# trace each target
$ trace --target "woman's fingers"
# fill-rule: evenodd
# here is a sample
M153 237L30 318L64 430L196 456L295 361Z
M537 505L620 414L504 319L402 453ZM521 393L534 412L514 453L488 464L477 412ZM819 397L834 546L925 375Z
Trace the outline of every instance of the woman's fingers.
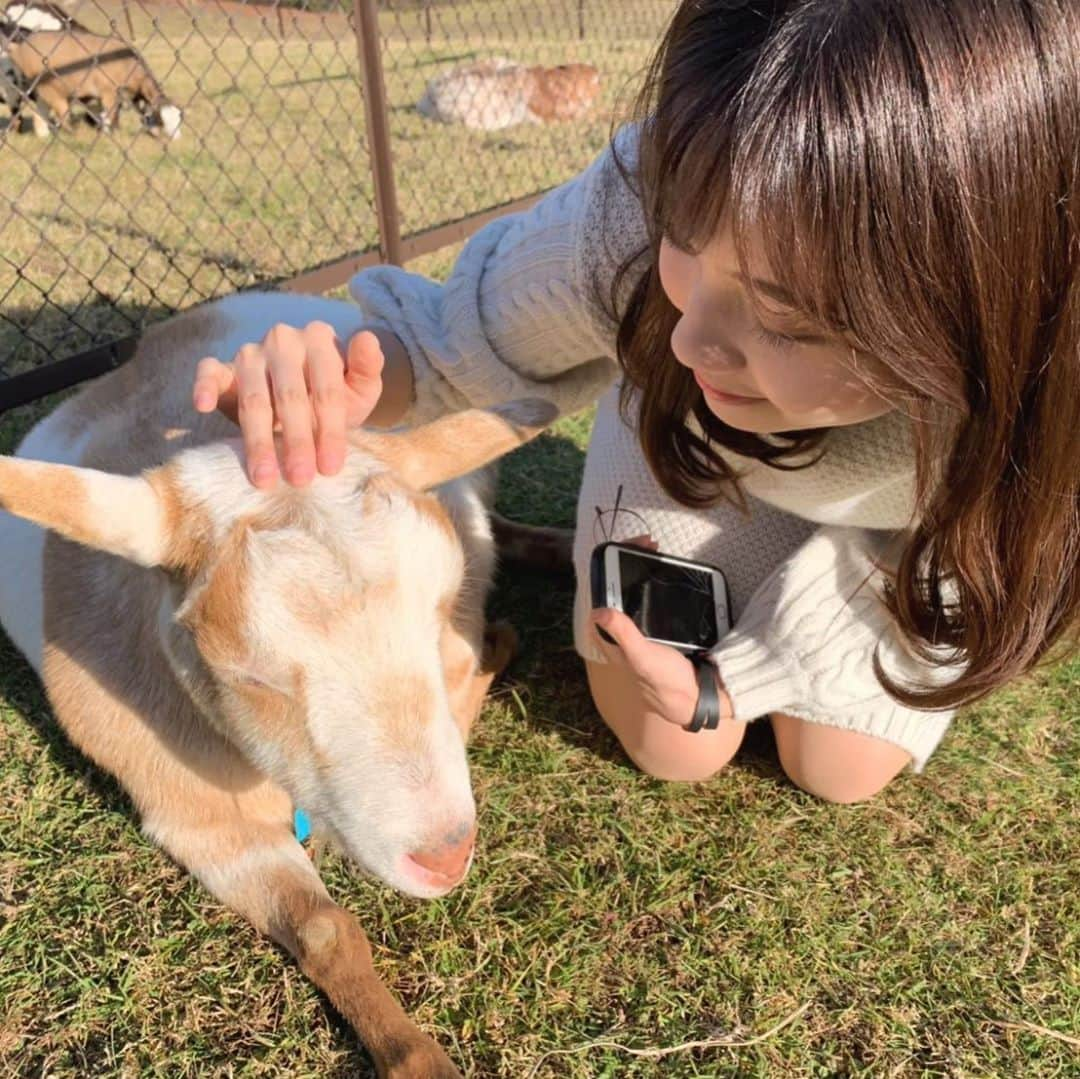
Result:
M265 336L263 343L272 394L274 411L281 430L284 475L290 485L303 486L310 482L316 472L312 408L309 398L306 373L307 340L304 333L290 326L278 324Z
M348 344L345 380L349 392L348 411L348 423L353 426L358 426L366 420L378 401L382 391L382 373L384 365L384 356L376 334L369 331L362 331L352 336Z
M347 452L346 429L364 423L381 396L384 358L377 336L367 330L354 336L348 345L348 361L331 325L315 321L300 329L282 323L273 327L259 344L245 344L229 365L209 356L198 364L192 392L196 410L207 414L217 408L241 425L248 474L256 487L273 487L282 470L288 482L299 487L310 482L318 471L329 476L341 470ZM273 432L280 431L281 463L279 467Z
M683 727L693 715L698 694L696 674L690 660L673 647L650 640L643 635L635 624L625 613L610 608L593 611L593 620L598 629L603 628L617 643L602 646L610 660L623 664L629 677L634 678L653 714L672 724Z
M657 543L648 533L644 533L625 539L619 541L621 544L634 546L651 551L656 552L660 549Z
M345 365L340 344L331 327L323 323L307 327L307 348L308 378L316 426L316 461L319 472L325 475L335 475L343 466L346 450L346 418Z
M277 481L279 473L273 437L274 412L268 384L266 359L262 347L248 343L236 355L235 366L237 405L237 417L241 427L248 475L255 487L272 488Z
M213 357L208 357L201 360L197 366L195 380L193 386L193 401L195 409L201 413L210 413L222 405L224 398L228 397L235 401L235 374L232 366L224 363Z
M642 673L648 672L650 653L655 646L640 631L634 622L624 613L613 608L605 608L594 611L593 617L595 625L606 632L614 641L614 645L604 641L605 649L620 653L623 660Z

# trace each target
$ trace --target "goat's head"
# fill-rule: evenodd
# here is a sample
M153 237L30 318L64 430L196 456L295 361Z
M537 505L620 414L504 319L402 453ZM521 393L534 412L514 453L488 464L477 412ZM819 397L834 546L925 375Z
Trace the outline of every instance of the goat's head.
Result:
M133 98L133 103L149 132L168 140L179 139L183 118L183 111L160 92L149 97L142 94L136 94Z
M121 92L138 112L147 131L168 140L174 140L179 137L184 114L180 107L171 102L141 59L142 68L128 86L122 88Z
M357 433L340 475L318 478L306 489L255 490L245 479L237 444L216 443L182 452L161 468L133 477L0 457L0 506L79 542L156 569L161 574L158 634L174 672L203 716L279 784L366 870L407 893L430 897L448 891L465 874L471 854L475 813L462 738L452 713L446 681L453 658L464 647L451 618L465 581L463 549L454 526L430 488L480 467L518 445L552 417L547 405L511 411L459 413L405 433Z

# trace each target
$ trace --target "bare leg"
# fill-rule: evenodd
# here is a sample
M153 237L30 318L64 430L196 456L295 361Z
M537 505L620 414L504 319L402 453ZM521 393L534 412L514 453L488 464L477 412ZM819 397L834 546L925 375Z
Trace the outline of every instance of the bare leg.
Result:
M612 664L587 662L586 666L593 700L603 719L617 737L628 755L641 770L660 779L689 782L707 780L723 768L735 754L745 734L746 724L734 721L724 722L715 730L690 733L649 712L643 699L623 670Z
M911 762L912 756L898 746L867 734L803 720L789 715L778 713L770 716L782 767L791 781L804 790L830 802L851 803L866 800L879 792Z

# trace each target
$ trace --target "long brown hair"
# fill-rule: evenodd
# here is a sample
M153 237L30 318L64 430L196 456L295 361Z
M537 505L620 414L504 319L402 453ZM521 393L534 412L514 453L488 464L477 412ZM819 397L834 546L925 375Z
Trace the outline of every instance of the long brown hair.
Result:
M917 652L940 663L943 648L965 671L945 688L898 686L877 675L896 699L926 709L973 701L1029 669L1076 628L1080 597L1080 6L1071 0L683 0L662 42L636 106L641 127L639 162L624 165L640 188L650 232L650 256L619 314L618 355L625 373L623 407L634 403L642 448L661 485L683 505L706 506L737 491L737 478L716 447L789 469L811 449L828 453L828 431L795 431L767 439L726 426L708 410L691 376L671 355L670 337L679 316L660 288L655 266L661 237L689 246L710 237L729 213L745 269L749 227L761 237L772 273L812 317L890 371L884 392L911 417L916 446L916 513L886 599L900 629Z

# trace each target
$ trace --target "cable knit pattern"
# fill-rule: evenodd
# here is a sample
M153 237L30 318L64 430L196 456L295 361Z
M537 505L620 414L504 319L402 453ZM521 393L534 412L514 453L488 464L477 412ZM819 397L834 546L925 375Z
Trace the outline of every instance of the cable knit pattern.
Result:
M723 450L740 475L754 513L749 522L727 507L703 513L675 506L652 480L635 439L613 419L614 397L609 394L598 413L580 502L576 556L579 583L574 622L578 649L586 658L603 659L590 640L587 568L597 505L610 508L618 483L625 485L624 507L643 516L664 551L720 564L728 576L737 618L735 628L716 651L717 663L740 720L777 711L887 739L907 749L920 769L949 723L949 714L922 714L895 704L878 685L871 666L875 647L906 671L887 614L867 580L876 530L893 533L911 524L914 499L914 456L911 426L901 413L830 431L822 459L800 471L779 471ZM417 397L404 422L422 423L448 411L541 396L566 414L597 400L615 380L615 322L610 309L611 289L620 265L645 247L646 233L640 200L618 170L609 148L585 172L553 191L527 211L492 222L469 241L444 286L394 267L367 269L352 280L349 291L371 320L389 327L404 343L414 370ZM616 153L632 168L638 132L627 127L616 138Z
M603 183L609 162L606 154L582 174L551 192L530 210L494 221L470 239L443 287L395 267L379 267L359 273L350 283L350 293L369 317L398 333L408 351L416 379L416 401L403 422L421 423L449 410L538 397L550 400L564 415L593 403L614 378L613 339L597 333L591 283L583 279L579 236L590 215L584 210L598 197L603 202Z
M902 706L884 694L870 662L876 648L886 673L901 684L939 684L948 680L953 670L945 664L931 670L906 652L880 596L880 574L873 561L881 555L892 535L823 527L761 583L736 626L712 654L733 701L736 719L748 720L770 712L783 712L810 720L870 734L902 746L913 755L915 769L920 771L949 725L953 711L929 713Z

